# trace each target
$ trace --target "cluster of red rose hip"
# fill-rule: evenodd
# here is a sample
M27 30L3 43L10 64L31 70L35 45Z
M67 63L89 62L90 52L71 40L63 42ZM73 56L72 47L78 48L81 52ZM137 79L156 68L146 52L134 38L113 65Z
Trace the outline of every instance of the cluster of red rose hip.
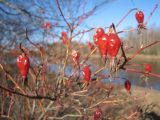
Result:
M104 30L102 28L98 28L95 35L94 36L94 41L97 46L98 46L101 56L105 59L107 55L108 54L111 58L115 58L119 50L121 43L121 41L117 34L118 33L111 33L105 34Z
M105 34L104 30L102 28L98 28L95 35L94 36L94 41L97 46L98 46L100 53L103 58L106 58L107 54L113 58L116 57L117 54L119 50L121 43L121 41L117 34L118 33L111 33ZM23 78L27 77L27 76L29 69L30 64L28 56L24 53L23 53L18 57L17 62L18 68ZM91 70L90 69L88 65L85 65L83 69L84 80L89 81L90 81ZM137 21L140 26L143 26L144 15L142 11L137 11L135 15ZM75 64L79 64L80 53L79 51L73 50L71 54L71 55ZM68 38L67 33L63 31L61 34L64 45L68 43ZM50 29L52 28L51 23L47 22L42 26L46 29ZM147 69L146 69L146 71L152 71ZM148 67L148 64L147 65Z
M116 32L110 32L106 34L102 28L98 28L95 35L94 36L94 42L97 46L99 49L100 53L102 57L102 58L106 59L106 58L108 54L111 58L115 58L119 50L121 43L121 41ZM17 63L18 68L23 79L27 78L28 73L30 65L30 62L28 56L24 53L22 53L22 54L18 56ZM90 82L91 78L91 71L88 65L85 65L82 71L83 71L83 78L85 82ZM141 28L145 27L144 26L143 23L144 17L144 15L142 11L137 11L135 15L137 21L139 25L137 25ZM73 50L71 54L71 55L73 59L73 63L76 65L80 64L79 63L80 54L79 51ZM97 120L101 117L102 113L101 109L99 107L94 114L94 119ZM68 42L68 37L65 31L61 33L62 39L64 44L67 44ZM126 80L124 85L126 90L130 93L131 85L130 81ZM152 70L151 65L146 63L145 68L146 73L150 73ZM50 29L52 28L51 24L47 22L42 26L46 29ZM93 47L92 48L93 50Z

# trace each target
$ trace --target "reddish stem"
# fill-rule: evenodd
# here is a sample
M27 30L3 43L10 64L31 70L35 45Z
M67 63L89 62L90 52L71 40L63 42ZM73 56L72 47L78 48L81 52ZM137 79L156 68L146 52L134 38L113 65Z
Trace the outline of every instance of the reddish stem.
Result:
M126 68L125 70L128 72L133 72L137 73L146 74L146 72L144 71L133 69ZM159 78L160 80L160 75L159 74L151 73L147 73L147 75Z
M31 41L28 35L28 29L26 27L26 38L28 42L29 40L29 43L33 45L33 46L37 48L37 45Z
M1 102L1 115L3 115L4 111L4 90L2 90L2 91L1 95L2 93Z
M20 110L20 117L19 115L20 120L22 120L22 116L21 107Z
M5 100L4 96L5 92L2 88L1 93L2 97L1 98L1 115L5 114L4 113L4 110ZM2 85L4 85L4 79L2 79L1 83L2 81Z
M129 61L134 58L145 49L154 45L160 43L160 41L156 41L142 48L135 52L132 56L128 58L128 62Z
M156 10L158 7L160 0L158 1L159 2L155 4L155 6L151 12L144 25L146 26L153 14Z
M90 28L90 29L82 31L83 32L78 32L77 34L73 35L72 39L77 36L81 34L83 34L91 31L95 29L96 28Z
M130 9L127 13L128 14L124 14L126 15L117 23L116 27L117 27L121 24L119 23L123 23L121 22L125 20L123 19L127 19L126 18L132 11L137 10L139 9L135 8L132 8L134 9Z
M68 26L71 32L72 32L72 29L70 25L64 16L64 15L61 9L59 2L59 0L56 0L57 5L61 15Z
M10 115L11 109L14 102L10 96L10 100L8 112L8 117Z

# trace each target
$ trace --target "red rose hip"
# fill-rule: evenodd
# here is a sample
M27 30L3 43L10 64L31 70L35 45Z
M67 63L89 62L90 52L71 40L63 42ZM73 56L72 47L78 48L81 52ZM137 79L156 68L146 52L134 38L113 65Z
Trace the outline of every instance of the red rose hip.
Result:
M83 77L84 81L89 82L91 78L91 71L88 65L85 65L82 72L83 72Z
M138 23L139 24L143 24L144 18L144 13L141 11L137 11L135 15L136 19Z
M129 92L130 92L131 88L131 82L128 80L126 80L124 84L125 89Z
M99 37L103 37L101 36L106 33L104 31L103 28L98 28L96 32L98 36Z
M97 108L94 114L94 120L100 120L102 116L102 112L101 108Z
M23 53L22 54L18 56L17 61L17 63L18 69L20 73L23 78L27 78L28 73L30 65L30 62L28 57Z
M66 32L64 31L61 32L61 37L63 44L66 44L64 45L68 44L68 37Z
M145 66L145 70L148 74L149 73L152 71L152 66L150 64L146 64Z
M52 24L50 22L46 22L43 24L43 28L46 29L51 29L52 28Z
M109 33L108 40L108 54L113 58L115 58L117 56L119 49L121 45L121 41L117 34L113 33L111 33L110 35Z

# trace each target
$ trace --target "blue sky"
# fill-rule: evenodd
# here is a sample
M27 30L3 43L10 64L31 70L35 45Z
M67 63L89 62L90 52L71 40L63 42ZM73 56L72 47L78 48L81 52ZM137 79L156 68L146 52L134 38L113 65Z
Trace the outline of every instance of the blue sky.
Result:
M87 19L83 26L85 26L85 25L89 28L96 27L96 28L99 27L105 28L103 27L109 26L113 23L117 24L121 19L130 9L137 8L143 11L145 16L144 21L145 22L148 17L153 9L154 9L155 5L159 2L158 8L156 10L149 21L147 25L148 30L149 28L149 27L153 26L160 27L160 0L112 0L115 1L104 5L95 12L94 15ZM122 23L116 28L117 30L118 31L126 29L130 27L132 28L136 28L137 26L137 22L135 18L135 15L136 11L132 11ZM94 5L97 4L97 1L100 2L101 0L88 0L88 4L86 10L93 8ZM87 34L84 36L82 41L84 42L88 41L92 41L93 36L94 32L90 32L92 33ZM119 35L122 37L124 37L125 34L124 33ZM87 28L83 27L79 29L87 29Z
M159 5L158 7L151 18L147 26L148 29L150 25L151 26L155 25L159 27L160 27L160 0L110 0L111 1L115 1L106 4L102 6L91 16L77 29L75 33L82 30L91 28L100 27L105 28L103 27L109 26L113 23L117 24L121 19L130 9L137 8L143 11L145 16L144 21L145 22L148 17L155 6L158 2L159 1ZM137 22L135 18L135 15L136 11L133 11L133 12L129 14L125 20L118 26L117 31L124 30L122 29L126 29L129 27L136 28L137 26ZM85 8L85 12L90 11L96 4L100 3L105 0L84 0L84 2L87 1L86 7ZM83 36L82 42L91 41L93 41L93 35L95 31L91 31ZM61 3L61 7L64 13L65 13L64 15L67 19L67 14L65 12L67 9L67 7L62 5ZM83 9L83 5L85 4L81 4L80 11L77 13L76 14L77 16L82 15ZM79 40L80 37L81 39L81 35L80 35L74 40ZM119 35L123 37L126 34L121 34ZM76 3L79 0L75 0ZM65 24L64 22L61 24ZM60 14L59 12L56 13ZM61 33L61 30L57 30L60 31ZM57 4L55 3L54 3L55 5ZM56 39L59 40L59 39L60 38Z
M95 27L102 26L100 27L109 26L113 21L116 25L120 19L131 9L133 8L137 8L143 11L145 15L145 19L144 22L147 19L150 13L153 9L154 8L156 3L158 3L158 0L117 0L115 1L110 3L103 6L95 13L95 15L88 19L89 20L85 23L89 26L93 26ZM137 25L137 24L136 20L134 16L136 11L133 11L119 26L117 29L120 30L124 29L128 27L136 27ZM151 25L155 24L158 26L160 26L160 4L158 7L151 18L147 26L151 26ZM92 6L92 5L93 4L89 5Z

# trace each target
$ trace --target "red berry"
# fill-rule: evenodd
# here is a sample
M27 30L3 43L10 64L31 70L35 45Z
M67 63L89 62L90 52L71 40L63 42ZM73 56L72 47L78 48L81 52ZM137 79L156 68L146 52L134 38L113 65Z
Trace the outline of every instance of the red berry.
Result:
M73 59L74 64L78 64L79 63L80 53L79 51L73 50L71 54Z
M141 11L137 11L135 15L136 19L139 24L143 24L144 18L144 13Z
M103 28L98 28L96 32L98 36L99 37L103 37L101 36L106 33L104 31Z
M121 41L117 34L113 33L111 33L110 35L109 33L108 40L108 53L112 58L113 56L113 58L117 56L119 49L121 45Z
M124 85L126 90L129 92L130 92L131 86L131 82L128 80L126 80Z
M61 34L62 37L67 37L67 33L64 31L62 31Z
M100 119L102 116L102 110L99 108L97 108L94 114L94 120L100 120Z
M61 34L61 36L63 44L66 44L64 45L68 44L68 37L66 32L64 31L62 31Z
M83 72L83 77L86 82L89 82L91 77L91 71L88 65L85 65L82 72Z
M22 75L22 77L26 78L29 70L30 64L29 58L23 53L24 54L19 55L17 59L17 65L21 75Z
M106 58L107 54L108 46L108 35L104 34L103 34L101 39L99 41L99 49L100 53L103 58Z
M152 71L152 66L150 64L146 64L145 67L145 71L149 73Z
M52 28L52 24L50 22L46 22L43 24L43 28L46 29L51 29Z

